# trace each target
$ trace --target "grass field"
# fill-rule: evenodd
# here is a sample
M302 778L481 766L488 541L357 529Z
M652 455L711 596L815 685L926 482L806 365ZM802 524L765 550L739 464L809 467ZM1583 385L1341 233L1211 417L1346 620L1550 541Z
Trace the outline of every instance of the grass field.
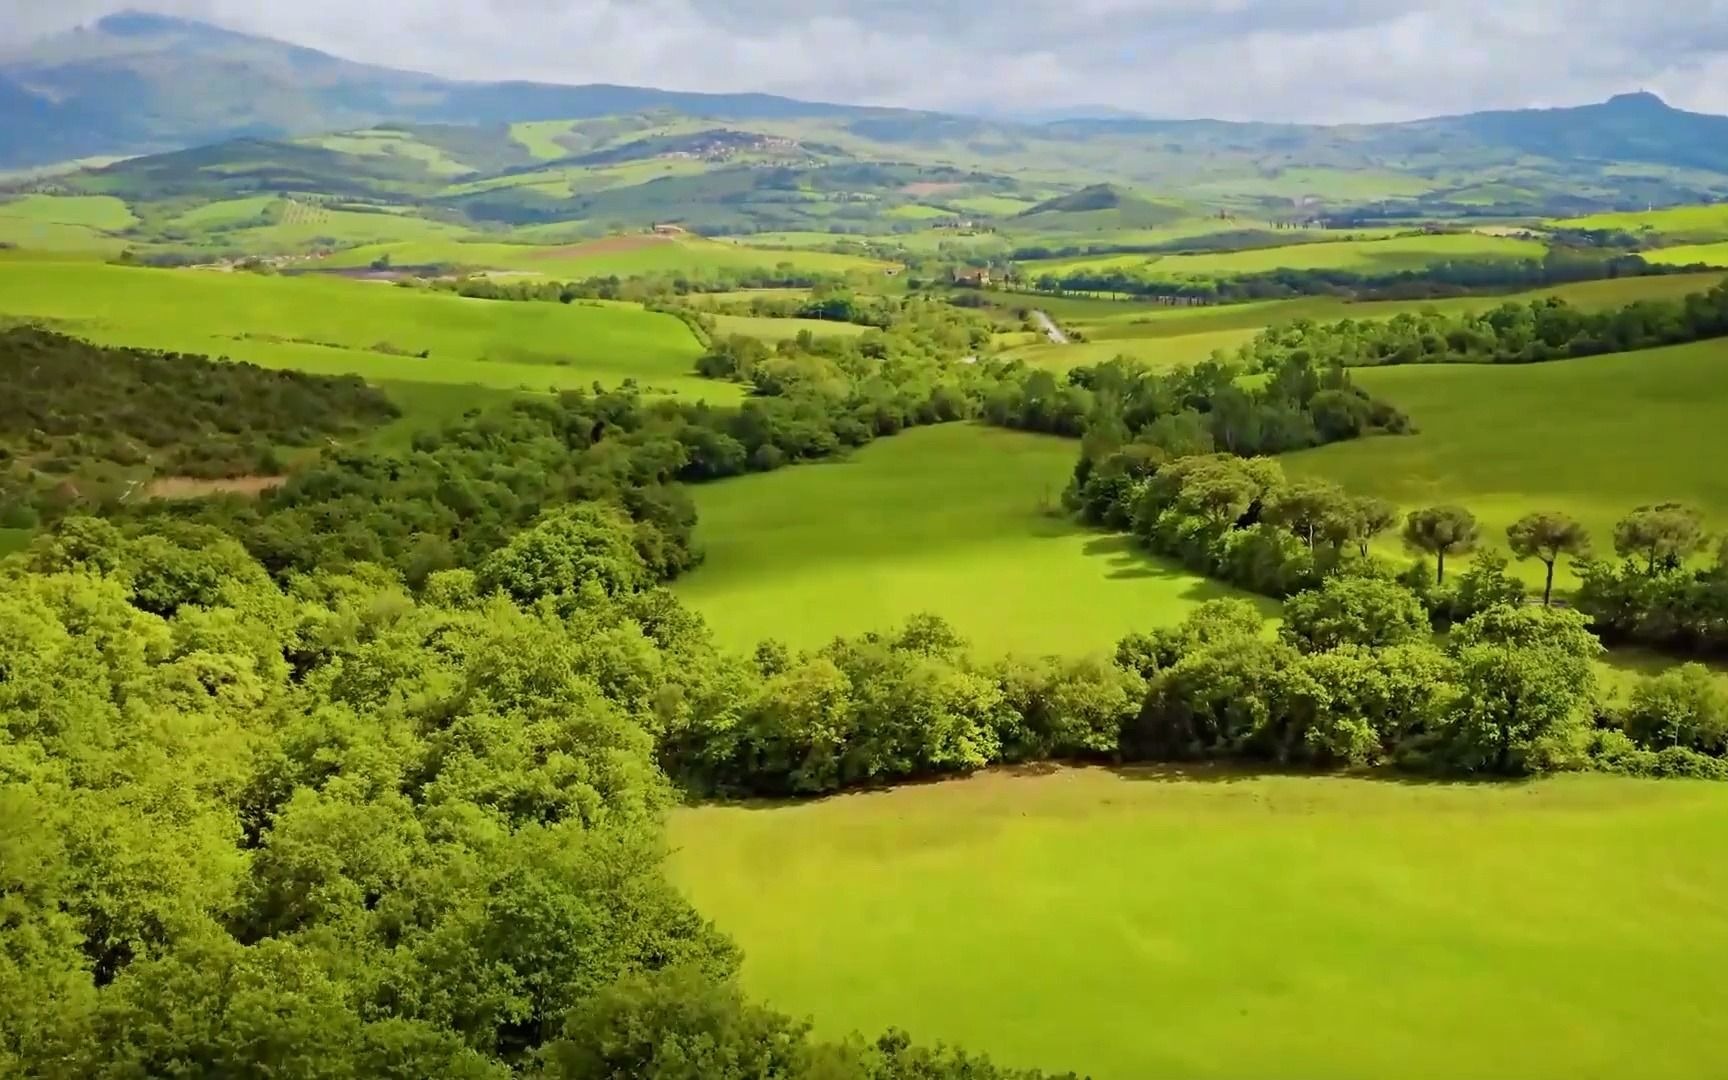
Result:
M1566 510L1590 528L1601 551L1610 552L1612 524L1638 505L1668 500L1684 501L1706 513L1713 527L1728 525L1728 473L1720 468L1722 432L1728 429L1728 342L1718 341L1658 350L1520 366L1419 366L1356 371L1360 384L1408 411L1421 433L1341 443L1283 458L1290 474L1327 477L1355 492L1378 494L1407 508L1453 501L1472 509L1483 522L1485 534L1503 548L1505 526L1529 510Z
M126 245L112 234L134 227L139 222L125 202L111 196L57 196L33 194L0 202L0 243L37 251L86 253L107 256L118 254Z
M1108 649L1122 634L1178 621L1199 602L1233 592L1136 552L1125 537L1091 533L1041 508L1056 504L1078 452L1075 442L964 424L912 430L867 446L846 461L795 468L694 488L699 514L697 540L706 553L706 563L673 586L676 592L707 618L723 645L746 648L771 635L799 648L820 645L834 636L893 627L920 610L948 618L983 655L1017 652L1076 654Z
M1103 1080L1406 1080L1720 1077L1728 1025L1728 862L1717 856L1728 829L1728 785L1578 776L1520 785L1410 784L1321 777L1260 777L1091 769L1024 777L1001 773L791 806L701 807L673 814L674 875L702 911L743 945L746 989L795 1014L812 1014L824 1034L907 1026L919 1039L958 1042L1008 1064L1077 1070Z
M806 330L818 337L855 337L870 329L861 325L817 319L783 318L725 315L713 315L719 335L745 335L772 342L794 338Z
M1646 252L1642 254L1648 262L1682 266L1700 263L1712 266L1728 267L1728 241L1671 247Z
M569 245L536 245L442 239L367 245L338 253L326 262L331 267L362 267L385 255L397 266L445 264L468 267L520 271L570 279L612 275L626 276L683 272L693 276L725 270L771 269L782 264L817 273L879 272L888 265L876 260L824 252L767 250L739 244L698 238L667 239L638 235L583 242Z
M1660 234L1685 236L1700 239L1728 239L1728 203L1679 207L1641 212L1606 213L1551 222L1553 227L1584 230L1615 230L1635 233L1647 231Z
M235 357L266 365L327 373L355 373L372 380L406 383L473 384L504 390L586 386L596 380L611 384L633 377L651 391L722 400L734 400L740 392L731 385L698 378L691 371L701 347L679 319L622 306L503 303L320 277L285 278L236 273L135 269L93 264L0 261L0 315L57 321L92 340Z
M1541 242L1473 233L1393 237L1384 239L1297 243L1288 246L1243 251L1161 256L1113 256L1031 261L1020 264L1023 272L1034 277L1045 274L1061 275L1078 271L1122 270L1147 278L1213 277L1259 273L1285 268L1350 270L1365 273L1382 273L1421 268L1439 260L1540 258L1547 248Z

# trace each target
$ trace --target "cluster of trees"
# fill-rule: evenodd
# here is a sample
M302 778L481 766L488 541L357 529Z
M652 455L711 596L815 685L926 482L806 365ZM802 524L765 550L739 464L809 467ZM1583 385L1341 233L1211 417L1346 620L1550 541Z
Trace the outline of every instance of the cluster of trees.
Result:
M757 317L798 318L846 323L886 329L898 321L898 309L905 303L921 303L916 300L898 302L888 297L861 298L845 285L818 286L805 297L752 296L747 300L705 303L702 310Z
M1595 312L1583 311L1558 298L1504 304L1483 312L1450 315L1435 311L1403 313L1387 320L1349 319L1328 323L1303 320L1266 330L1239 351L1239 358L1251 367L1272 367L1294 355L1312 356L1346 366L1434 363L1526 363L1644 349L1728 336L1728 283L1675 301L1639 301L1617 309Z
M394 418L398 412L382 393L356 377L319 376L176 354L97 346L44 329L22 326L0 331L0 440L0 525L29 526L37 516L51 516L92 489L141 472L209 478L280 472L277 448L321 445L329 439L359 433Z
M732 982L739 954L665 879L662 815L674 792L655 763L658 735L725 704L725 675L697 621L646 580L620 524L612 562L578 550L592 538L548 518L538 543L562 553L564 574L521 580L521 551L502 550L482 571L435 574L415 596L387 569L360 565L274 580L236 541L211 527L158 522L145 529L74 517L0 568L0 996L0 1075L61 1077L208 1076L545 1078L952 1080L1022 1077L960 1052L914 1048L903 1035L818 1043L804 1024L746 1001Z
M1523 290L1590 280L1697 272L1711 269L1705 265L1679 266L1649 263L1636 254L1605 255L1555 248L1542 260L1468 259L1439 261L1419 269L1375 273L1321 268L1284 268L1257 273L1212 277L1150 277L1125 269L1074 270L1061 275L1043 274L1032 281L1038 292L1104 294L1133 297L1182 299L1205 303L1233 303L1307 296L1344 296L1366 300L1385 300L1454 297L1483 292Z
M1097 458L1133 442L1160 462L1184 456L1223 452L1245 456L1285 452L1376 433L1409 432L1409 420L1392 406L1369 397L1340 366L1320 371L1307 356L1292 356L1259 386L1243 386L1235 366L1213 362L1162 371L1127 357L1071 370L1062 382L1051 372L1019 365L986 365L996 384L984 400L982 417L994 425L1087 438L1087 457Z
M1578 568L1581 584L1574 603L1591 617L1598 632L1611 641L1637 643L1676 653L1728 656L1728 536L1717 541L1706 532L1698 511L1678 504L1666 503L1638 508L1615 527L1614 544L1621 563L1587 562ZM1699 560L1714 545L1714 560Z

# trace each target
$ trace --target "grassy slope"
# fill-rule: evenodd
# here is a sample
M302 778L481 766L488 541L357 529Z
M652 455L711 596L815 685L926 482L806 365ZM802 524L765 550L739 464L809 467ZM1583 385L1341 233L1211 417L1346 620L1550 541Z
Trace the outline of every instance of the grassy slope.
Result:
M1616 230L1630 232L1648 231L1663 234L1695 235L1706 234L1728 237L1728 204L1697 205L1642 212L1605 213L1553 222L1554 227L1589 230Z
M1702 509L1717 527L1728 523L1728 475L1720 469L1721 433L1728 429L1728 342L1716 341L1668 349L1523 366L1432 366L1362 370L1356 374L1362 384L1408 411L1420 429L1419 435L1338 444L1284 458L1291 474L1325 476L1354 491L1375 493L1408 507L1453 501L1469 507L1483 520L1486 534L1503 547L1505 525L1537 508L1565 510L1589 526L1602 550L1610 548L1612 524L1637 505L1674 498Z
M780 808L706 807L673 815L674 872L700 909L743 944L747 989L833 1033L909 1024L919 1038L957 1041L1013 1064L1080 1070L1104 1080L1263 1080L1647 1077L1719 1077L1728 1017L1717 1005L1728 991L1728 862L1715 857L1728 826L1728 785L1579 776L1522 785L1427 785L1300 777L1170 779L1155 773L1088 770L1018 778L1000 774Z
M206 272L132 269L101 265L0 261L0 315L56 320L95 340L230 356L271 366L360 374L370 379L413 383L476 384L501 389L585 386L597 379L612 384L633 376L652 390L709 398L734 399L737 389L691 375L691 364L700 349L687 327L674 318L624 307L490 302L328 278L287 278ZM382 342L411 353L430 348L430 358L388 355L371 349ZM300 341L268 341L261 337L292 338Z
M60 196L33 194L0 203L0 216L19 218L50 224L83 226L107 232L123 231L137 224L138 220L124 201L110 196Z
M713 315L719 335L744 335L772 342L796 337L802 332L807 330L817 337L855 337L870 328L854 324L814 319L780 318L726 315Z
M1468 258L1540 258L1546 249L1540 242L1470 233L1446 235L1393 237L1379 240L1298 243L1283 247L1234 252L1206 253L1149 258L1145 256L1110 256L1102 258L1035 261L1022 264L1022 271L1030 275L1057 274L1100 268L1130 270L1141 267L1144 276L1161 278L1214 276L1258 273L1284 268L1333 269L1378 273L1420 268L1438 260Z
M772 268L786 262L799 269L827 273L878 272L886 264L858 257L819 252L764 250L733 243L694 239L641 246L629 251L584 245L565 247L501 243L465 242L453 239L368 245L339 253L326 264L335 267L366 266L382 255L388 255L397 266L447 264L538 273L552 277L579 278L616 274L621 276L681 272L698 275L706 271Z
M1091 533L1040 511L1041 499L1055 505L1078 452L1076 442L967 425L948 425L909 431L866 447L846 462L801 467L697 488L698 540L708 555L704 564L674 589L707 618L724 644L745 648L770 635L795 646L817 646L835 635L889 628L919 610L943 614L986 655L1010 651L1071 654L1106 649L1126 632L1176 622L1201 600L1229 594L1227 589L1133 552L1125 538Z
M1685 266L1700 263L1707 265L1728 267L1728 241L1672 247L1643 253L1649 262Z

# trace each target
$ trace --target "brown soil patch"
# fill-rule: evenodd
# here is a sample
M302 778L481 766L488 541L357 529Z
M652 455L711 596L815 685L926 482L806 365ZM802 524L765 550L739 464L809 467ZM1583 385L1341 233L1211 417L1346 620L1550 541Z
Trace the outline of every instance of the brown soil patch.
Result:
M905 194L916 197L944 194L966 188L966 184L959 182L946 182L927 181L911 183L903 186L901 190Z
M544 259L555 258L576 258L599 255L624 253L662 245L676 243L676 239L666 236L643 234L612 236L576 244L544 248L534 253L532 257Z
M147 497L167 499L192 499L224 494L235 494L254 497L283 484L287 477L278 475L263 476L253 475L230 478L206 479L180 476L156 478L145 488Z

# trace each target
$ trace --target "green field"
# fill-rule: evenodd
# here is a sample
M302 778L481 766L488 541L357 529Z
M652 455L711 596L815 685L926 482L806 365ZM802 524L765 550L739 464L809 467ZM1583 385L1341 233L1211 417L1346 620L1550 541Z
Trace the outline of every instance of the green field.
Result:
M1719 1078L1728 1030L1728 861L1718 857L1728 829L1728 785L1577 776L1526 784L1410 784L1361 780L1097 769L1028 776L1001 774L781 807L702 807L673 815L674 875L702 911L744 946L746 988L834 1033L907 1025L919 1037L986 1049L1003 1064L1077 1070L1103 1080L1455 1080L1466 1077L1572 1080L1583 1077Z
M138 269L103 265L0 260L0 316L52 320L95 341L235 357L265 365L326 373L355 373L372 380L404 383L473 384L505 390L587 386L596 380L611 384L635 377L647 390L720 400L734 400L740 391L732 385L696 378L691 367L701 348L682 321L625 305L494 302L333 278Z
M772 342L794 338L806 331L818 337L856 337L871 328L856 324L814 319L720 315L713 315L719 335L744 335Z
M372 244L337 253L324 264L333 267L363 267L386 255L397 266L446 265L528 272L568 279L613 275L623 276L682 273L694 276L721 271L772 269L782 264L817 273L881 272L888 264L872 259L824 252L767 250L735 243L692 238L660 241L644 236L623 238L634 243L615 243L602 240L562 246L519 244L451 239Z
M442 177L459 176L473 171L470 167L451 157L440 148L421 141L404 132L385 129L357 131L325 136L313 142L333 151L365 157L385 157L406 159L420 164L431 174Z
M1672 247L1642 253L1648 262L1682 266L1686 266L1699 263L1711 266L1728 267L1728 241Z
M1079 450L1074 441L952 423L910 431L870 444L845 461L794 468L696 488L699 543L706 553L706 562L673 589L707 618L723 645L745 648L768 636L802 647L818 646L836 635L891 628L918 611L932 611L949 619L985 656L1008 652L1076 654L1106 649L1126 632L1177 622L1198 603L1232 591L1134 551L1126 537L1093 533L1044 508L1055 508Z
M1364 273L1384 273L1423 268L1437 261L1456 259L1540 259L1547 249L1542 242L1474 233L1457 234L1404 236L1383 239L1296 243L1287 246L1242 251L1159 256L1130 255L1031 261L1020 264L1023 273L1035 277L1045 274L1062 275L1079 271L1121 270L1147 278L1192 278L1255 274L1284 268L1349 270Z
M138 225L138 220L124 201L110 196L73 196L28 195L0 202L0 244L38 251L116 255L127 245L113 235Z
M1641 212L1606 213L1550 222L1553 227L1583 230L1614 230L1636 233L1645 231L1668 235L1690 236L1698 239L1728 238L1728 203L1679 207Z
M1503 547L1505 526L1531 510L1555 509L1570 513L1590 528L1600 550L1611 553L1612 524L1638 505L1674 499L1699 508L1717 528L1728 524L1728 472L1720 467L1723 431L1728 431L1728 342L1714 341L1673 348L1530 365L1426 366L1358 370L1359 383L1407 411L1421 433L1340 443L1282 458L1289 473L1331 478L1353 492L1378 494L1407 508L1449 502L1468 506L1482 520L1485 534Z

